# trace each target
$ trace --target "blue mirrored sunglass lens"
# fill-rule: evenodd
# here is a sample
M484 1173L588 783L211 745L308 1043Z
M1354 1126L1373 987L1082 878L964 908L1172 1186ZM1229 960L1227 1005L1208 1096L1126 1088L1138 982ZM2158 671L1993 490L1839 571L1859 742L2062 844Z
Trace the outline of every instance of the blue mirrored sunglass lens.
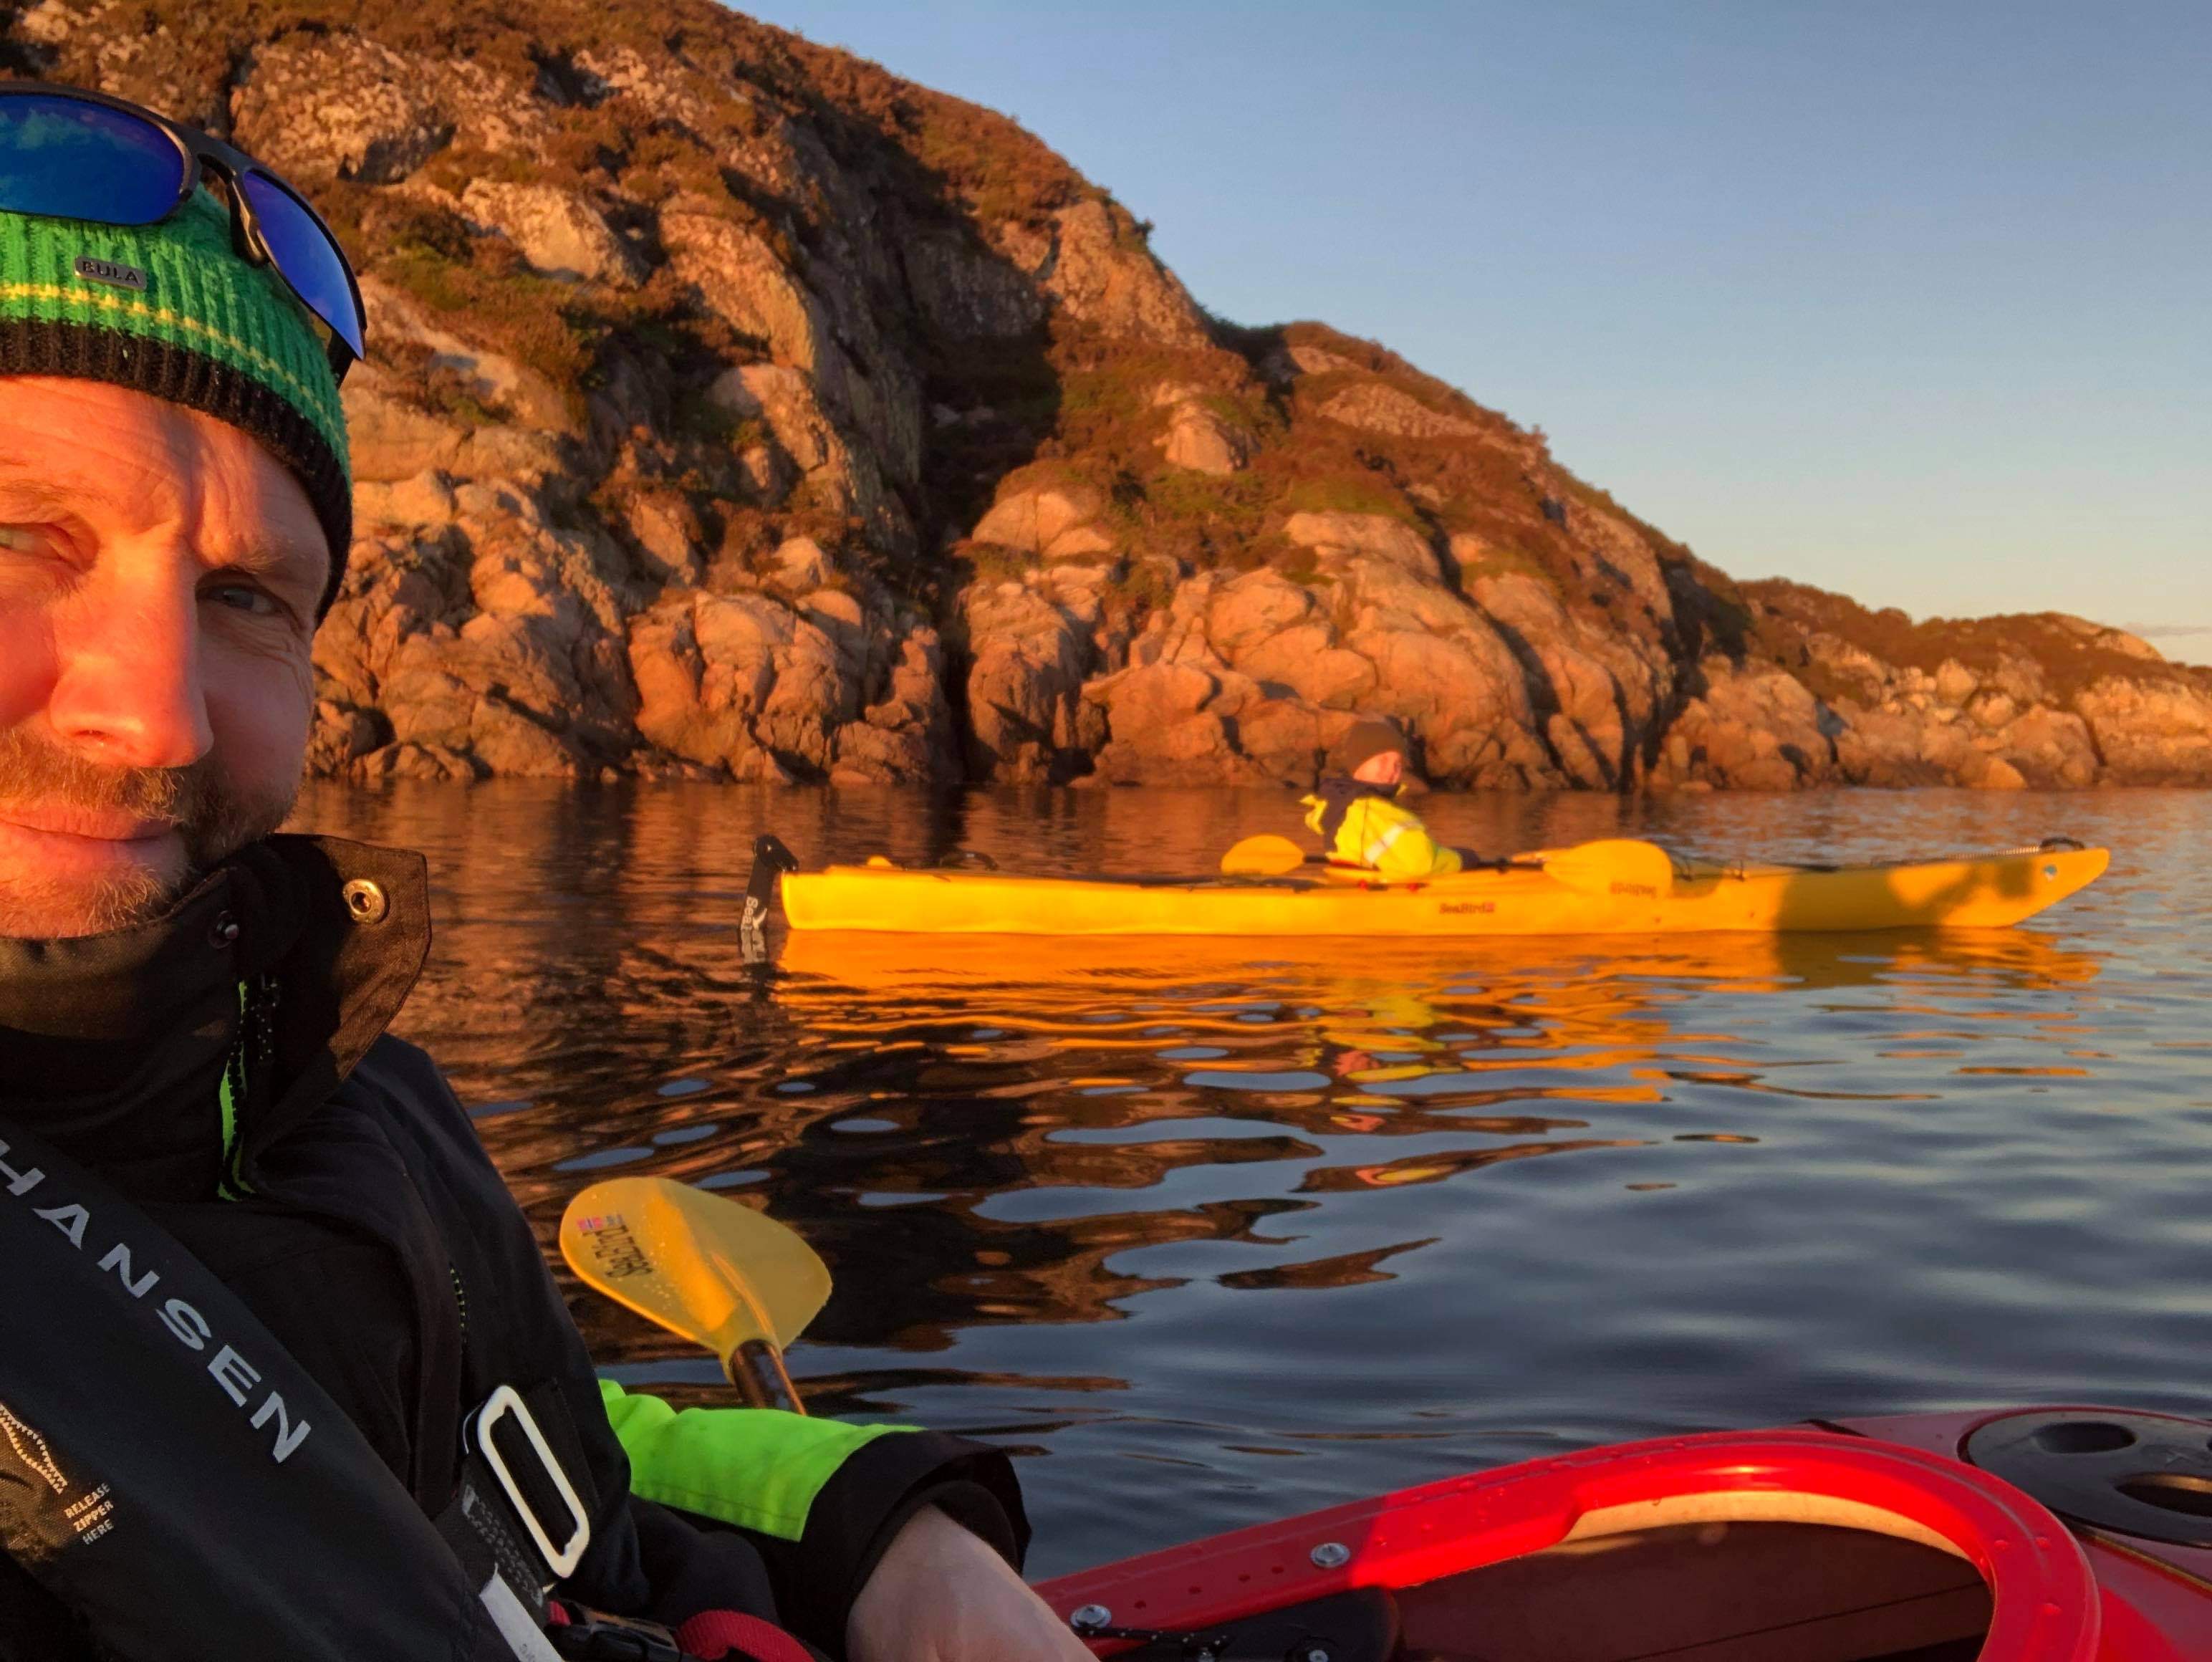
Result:
M238 186L252 208L272 262L301 299L359 357L365 354L362 324L343 255L326 230L284 187L262 174L248 173Z
M155 222L173 210L180 198L188 165L185 156L161 130L137 115L76 100L39 94L0 97L0 210L46 216L75 218L115 225L141 225Z

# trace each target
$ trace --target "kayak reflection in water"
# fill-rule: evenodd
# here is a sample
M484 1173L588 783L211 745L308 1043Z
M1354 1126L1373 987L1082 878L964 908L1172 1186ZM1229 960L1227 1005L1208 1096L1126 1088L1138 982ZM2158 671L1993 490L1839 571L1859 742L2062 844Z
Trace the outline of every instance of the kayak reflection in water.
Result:
M1089 1654L1018 1579L1025 1525L1005 1457L964 1440L747 1409L670 1414L646 1398L618 1403L630 1449L617 1440L602 1386L532 1232L430 1058L386 1033L428 952L428 883L417 856L276 831L291 810L313 725L315 630L343 597L352 504L340 378L366 348L359 290L337 241L301 198L237 150L116 99L18 81L0 87L0 1655L49 1658L544 1657L552 1626L567 1655L647 1653L635 1628L594 1651L592 1610L678 1629L688 1651L786 1662L828 1652L862 1662Z
M1325 777L1303 803L1308 809L1305 824L1323 837L1330 863L1370 869L1396 880L1415 880L1460 872L1466 861L1459 850L1436 843L1419 818L1395 800L1407 772L1406 741L1395 726L1387 721L1370 720L1360 722L1347 734L1339 757L1344 773Z

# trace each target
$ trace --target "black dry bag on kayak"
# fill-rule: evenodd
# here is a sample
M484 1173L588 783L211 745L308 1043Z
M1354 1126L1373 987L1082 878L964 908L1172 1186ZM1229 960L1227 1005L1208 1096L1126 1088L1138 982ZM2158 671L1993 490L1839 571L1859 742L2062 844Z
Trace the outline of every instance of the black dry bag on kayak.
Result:
M76 1163L0 1122L0 1540L11 1557L87 1622L99 1647L126 1662L503 1662L554 1655L501 1583L489 1588L466 1568L350 1422L234 1294L155 1223Z

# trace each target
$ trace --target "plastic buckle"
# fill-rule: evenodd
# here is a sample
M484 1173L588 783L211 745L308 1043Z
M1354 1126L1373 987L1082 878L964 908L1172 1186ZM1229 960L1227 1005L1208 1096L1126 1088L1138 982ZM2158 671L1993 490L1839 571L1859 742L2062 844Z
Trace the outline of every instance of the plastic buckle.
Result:
M636 1622L563 1604L567 1622L549 1629L548 1635L556 1653L573 1662L691 1662L665 1629L643 1622Z
M564 1580L574 1572L590 1541L590 1521L576 1494L521 1396L510 1385L502 1385L494 1391L477 1413L472 1424L472 1440L556 1580ZM566 1543L557 1548L526 1496L495 1441L492 1432L501 1415L513 1416L570 1515L571 1531Z

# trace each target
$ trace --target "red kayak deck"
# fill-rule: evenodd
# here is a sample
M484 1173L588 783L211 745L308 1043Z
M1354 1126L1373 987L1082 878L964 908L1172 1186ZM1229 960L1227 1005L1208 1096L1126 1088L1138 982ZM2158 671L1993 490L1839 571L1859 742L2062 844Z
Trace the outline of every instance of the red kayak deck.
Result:
M1040 1590L1063 1616L1091 1627L1159 1636L1095 1640L1101 1655L1246 1662L2212 1662L2212 1422L2091 1408L2049 1408L1826 1422L1753 1434L1705 1434L1620 1445L1480 1472L1146 1555L1046 1583Z

